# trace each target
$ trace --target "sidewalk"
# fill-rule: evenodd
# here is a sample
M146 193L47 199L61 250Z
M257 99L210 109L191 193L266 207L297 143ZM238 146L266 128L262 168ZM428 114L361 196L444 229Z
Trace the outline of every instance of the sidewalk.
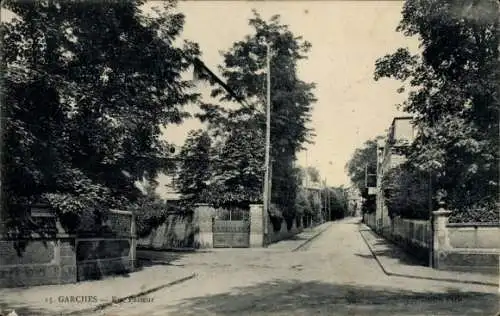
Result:
M279 251L297 251L305 247L313 240L323 233L327 228L331 226L332 222L326 222L313 228L309 228L305 229L300 233L288 239L285 239L269 245L266 247L269 249Z
M185 271L181 268L173 266L150 266L124 276L118 276L101 280L83 282L72 284L39 286L28 288L8 288L0 289L0 315L6 315L14 309L18 316L66 315L77 315L111 305L115 302L150 293L155 290L174 285L191 279L196 276Z
M416 264L413 259L400 248L374 233L366 224L360 224L359 231L372 253L386 275L411 278L437 280L442 281L476 284L498 287L499 282L499 276L486 274L462 272L438 270L429 267Z

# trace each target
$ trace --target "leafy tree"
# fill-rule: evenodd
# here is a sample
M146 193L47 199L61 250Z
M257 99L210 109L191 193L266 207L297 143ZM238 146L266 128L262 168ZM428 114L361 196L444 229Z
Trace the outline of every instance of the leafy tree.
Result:
M353 155L346 165L345 167L348 174L352 182L360 191L360 192L364 192L366 187L365 183L366 177L366 167L369 174L375 174L377 169L377 155L378 141L384 137L379 136L365 142L363 147L356 149Z
M137 233L139 237L144 237L150 234L153 229L161 225L165 220L166 216L168 213L168 206L166 202L160 198L160 196L156 193L157 183L151 180L145 188L145 194L137 199L129 205L128 209L134 212L136 216L136 221Z
M209 131L214 141L211 157L210 180L211 184L209 188L200 192L200 199L205 202L218 205L227 204L239 205L243 206L261 201L264 172L263 165L264 157L263 132L257 124L258 120L250 114L252 109L245 109L233 111L227 111L212 105L203 104L202 108L207 110L204 114L197 116L203 121L209 122Z
M317 168L313 167L309 166L311 167L307 167L306 171L311 182L318 183L321 181L320 174Z
M316 193L317 192L312 192L308 190L308 195L309 209L309 213L312 217L312 218L315 223L319 223L323 221L323 216L321 206L321 195Z
M2 7L17 15L11 22L2 22L2 66L5 105L3 110L2 187L2 208L14 219L22 214L23 206L37 200L47 202L61 213L77 215L88 209L104 209L111 206L118 207L136 199L141 195L134 183L144 177L154 178L157 171L165 166L166 146L160 139L160 124L181 123L186 114L181 107L188 102L195 100L197 95L188 93L190 83L181 79L180 73L187 69L199 52L197 45L187 42L182 48L172 45L182 30L185 16L174 12L175 2L166 2L163 11L157 11L156 16L145 16L139 11L143 1L72 2L68 1L2 1Z
M199 194L208 188L208 182L211 178L211 138L207 132L200 130L190 132L179 154L181 158L178 177L176 181L181 193L187 198L193 202L199 202Z
M348 202L343 187L335 187L333 188L327 188L323 190L323 200L327 201L328 203L326 210L325 218L329 218L327 217L330 216L329 220L334 220L343 218L346 216L348 209Z
M429 174L420 171L416 169L409 163L405 163L393 168L383 175L382 186L384 188L383 195L391 218L398 216L405 218L426 220L429 219L429 189Z
M433 187L436 191L445 192L448 206L455 211L454 216L467 220L463 215L471 209L482 207L484 220L498 219L498 212L495 204L498 191L499 130L499 96L500 68L499 51L500 35L499 22L500 14L498 1L491 0L473 1L469 0L453 1L441 1L435 0L409 1L404 4L403 17L397 30L408 36L418 36L421 43L421 53L413 55L407 49L401 48L391 55L387 55L376 62L375 79L389 77L404 81L400 91L410 88L409 98L401 105L403 110L414 114L419 133L408 155L409 160L419 169L430 171L437 177Z
M225 154L229 159L224 161L224 169L243 177L234 180L237 185L227 186L229 195L240 196L238 190L252 192L246 199L260 199L263 177L265 116L262 105L266 104L266 74L261 72L265 67L267 50L266 43L270 45L272 53L271 64L271 118L272 196L272 201L288 210L294 210L297 185L293 164L296 153L313 135L311 130L307 126L310 120L311 105L316 101L312 91L315 85L299 80L297 73L297 63L304 58L310 47L309 43L294 35L286 25L281 24L278 16L273 16L269 22L265 21L254 10L254 17L248 22L255 31L243 40L236 42L230 50L224 53L224 63L220 68L222 75L231 89L242 99L247 100L247 106L234 110L223 109L218 105L202 104L203 114L199 117L209 122L214 136L221 137ZM213 97L220 97L221 101L235 101L234 95L221 88L217 88L212 91ZM247 168L245 172L235 171L242 167ZM243 180L249 177L250 181Z
M303 215L307 213L310 213L310 207L306 190L302 188L301 188L297 191L295 205L296 215L299 216Z

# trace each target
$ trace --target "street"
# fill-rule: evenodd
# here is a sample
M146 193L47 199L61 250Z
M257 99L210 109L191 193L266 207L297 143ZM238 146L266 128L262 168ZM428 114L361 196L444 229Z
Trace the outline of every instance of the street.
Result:
M358 219L346 219L331 224L325 232L305 247L295 252L285 249L245 249L219 250L204 253L172 254L171 264L199 274L196 278L139 298L134 301L120 303L93 314L113 316L152 315L331 315L494 315L498 310L498 293L496 287L386 276L380 268L359 233Z

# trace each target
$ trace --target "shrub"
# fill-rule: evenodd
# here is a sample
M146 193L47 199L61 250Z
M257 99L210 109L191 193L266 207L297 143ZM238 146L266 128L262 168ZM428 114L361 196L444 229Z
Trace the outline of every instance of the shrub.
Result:
M500 206L498 202L493 195L492 197L485 199L474 204L470 206L466 206L458 208L452 209L453 212L450 217L449 221L457 223L472 222L480 222L499 223L499 213L498 211Z
M425 174L414 169L408 164L403 164L393 168L384 175L382 180L383 196L389 212L390 217L400 216L404 218L417 219L429 219L429 192L430 188L428 178Z
M128 208L135 213L136 217L136 223L137 233L139 237L144 237L148 235L153 229L161 225L165 220L166 216L168 212L168 208L166 203L160 199L150 196L144 196L135 203Z

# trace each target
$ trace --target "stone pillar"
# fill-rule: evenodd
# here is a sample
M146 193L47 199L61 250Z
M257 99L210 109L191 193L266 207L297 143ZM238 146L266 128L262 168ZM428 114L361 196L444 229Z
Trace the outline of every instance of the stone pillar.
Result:
M194 214L193 224L198 227L199 230L196 236L195 244L201 248L213 248L213 232L212 221L215 215L215 209L207 204L197 204L194 209Z
M131 234L130 243L130 267L132 271L134 271L137 263L136 261L137 259L136 255L137 243L136 221L136 217L134 212L132 212L131 215L131 219L130 236Z
M449 216L452 212L445 209L442 205L438 210L433 212L433 243L432 247L433 267L439 270L442 266L442 260L445 256L450 247L449 244L448 231L446 226L448 223Z
M250 207L250 247L254 248L257 247L264 247L264 231L265 233L264 227L265 223L264 218L264 212L262 204L251 204Z

